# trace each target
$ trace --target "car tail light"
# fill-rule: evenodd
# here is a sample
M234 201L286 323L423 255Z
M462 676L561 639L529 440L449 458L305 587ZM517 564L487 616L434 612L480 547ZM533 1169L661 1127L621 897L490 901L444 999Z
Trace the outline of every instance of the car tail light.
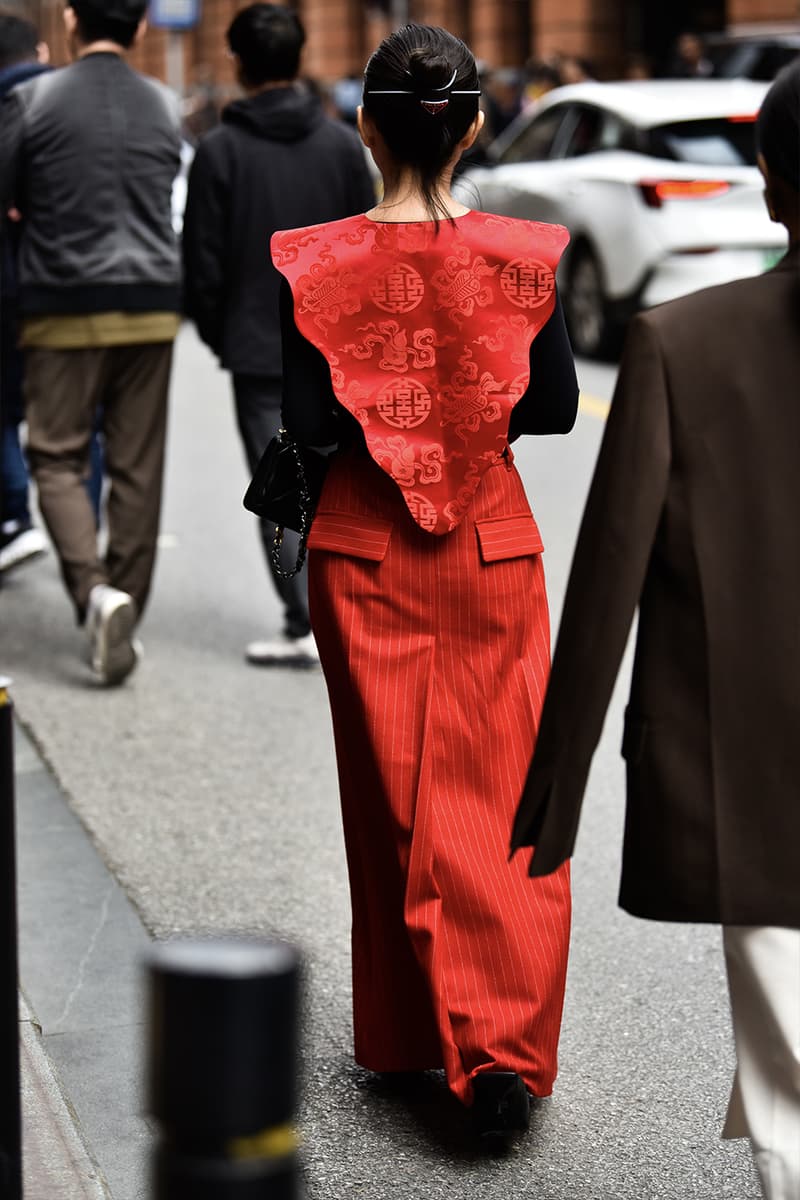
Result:
M639 185L645 203L651 208L660 208L666 200L698 199L718 197L730 190L731 184L725 181L691 179L693 180L642 180Z
M757 114L745 114L743 115L732 115L727 118L729 123L742 124L755 124Z

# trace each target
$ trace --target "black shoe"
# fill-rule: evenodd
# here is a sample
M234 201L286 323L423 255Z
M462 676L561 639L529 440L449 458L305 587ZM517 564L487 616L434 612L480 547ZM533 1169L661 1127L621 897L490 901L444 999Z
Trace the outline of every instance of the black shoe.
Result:
M522 1078L517 1073L509 1071L481 1072L473 1078L474 1100L472 1111L474 1128L479 1137L489 1140L501 1140L528 1129L530 1121L530 1098Z

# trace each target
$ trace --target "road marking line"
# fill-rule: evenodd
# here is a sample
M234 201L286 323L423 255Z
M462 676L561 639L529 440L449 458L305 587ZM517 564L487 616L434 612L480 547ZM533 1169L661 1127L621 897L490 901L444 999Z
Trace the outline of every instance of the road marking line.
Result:
M579 399L579 410L603 420L607 418L610 408L610 402L593 395L581 392Z

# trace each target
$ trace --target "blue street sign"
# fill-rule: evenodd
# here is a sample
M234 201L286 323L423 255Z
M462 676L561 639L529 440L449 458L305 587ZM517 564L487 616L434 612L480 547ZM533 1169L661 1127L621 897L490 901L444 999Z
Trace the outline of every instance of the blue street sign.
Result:
M170 30L188 30L193 28L200 22L200 6L201 0L151 0L148 13L148 21L151 26Z

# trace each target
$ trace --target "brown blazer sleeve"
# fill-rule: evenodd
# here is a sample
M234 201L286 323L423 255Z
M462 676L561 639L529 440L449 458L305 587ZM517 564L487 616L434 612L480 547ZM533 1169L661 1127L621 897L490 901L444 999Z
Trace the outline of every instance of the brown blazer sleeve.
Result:
M639 316L631 326L617 384L576 546L536 748L512 831L512 853L521 846L536 846L530 865L530 875L545 875L556 869L573 851L586 781L642 587L667 490L671 455L668 393L663 361L655 329L647 316Z

